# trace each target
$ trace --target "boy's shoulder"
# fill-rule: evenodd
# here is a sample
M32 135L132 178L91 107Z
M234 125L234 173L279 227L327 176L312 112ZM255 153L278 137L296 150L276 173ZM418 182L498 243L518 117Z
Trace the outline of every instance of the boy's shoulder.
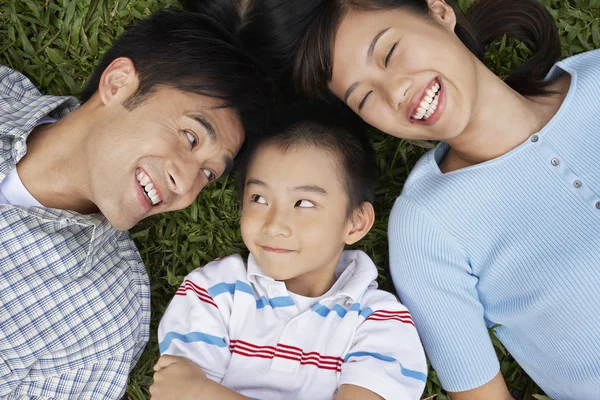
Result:
M224 282L234 282L238 280L243 281L247 281L247 261L240 254L236 254L225 257L218 258L206 264L205 266L197 268L187 275L186 279L189 280L215 283Z

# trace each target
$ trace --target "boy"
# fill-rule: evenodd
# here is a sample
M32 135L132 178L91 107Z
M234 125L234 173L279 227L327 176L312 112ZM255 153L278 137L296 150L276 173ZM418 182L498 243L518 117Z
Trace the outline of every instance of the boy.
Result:
M186 357L200 366L208 378L197 381L196 398L205 398L316 399L419 399L427 379L425 356L409 312L389 293L376 289L377 269L368 256L360 251L344 251L344 246L355 243L367 234L375 220L373 206L376 177L374 154L365 137L352 129L328 122L327 118L301 115L294 111L282 116L283 123L275 123L269 135L258 144L238 174L242 203L241 229L243 240L251 253L246 263L238 254L214 261L187 276L164 315L159 328L160 353Z

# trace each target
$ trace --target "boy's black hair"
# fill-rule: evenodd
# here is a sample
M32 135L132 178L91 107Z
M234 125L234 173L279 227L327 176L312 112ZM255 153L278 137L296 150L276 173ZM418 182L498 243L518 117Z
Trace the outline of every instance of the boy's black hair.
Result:
M266 133L261 138L246 154L243 160L236 167L236 181L240 198L242 200L249 167L257 151L265 146L273 146L284 153L290 150L302 147L312 147L328 151L336 158L340 175L343 180L343 184L348 196L348 216L365 202L374 203L375 199L375 191L378 171L374 151L366 134L366 126L355 114L343 109L324 106L316 107L294 105L275 112Z
M228 15L236 9L207 13L186 11L177 9L164 9L137 23L124 33L105 54L87 83L80 97L81 102L87 101L97 91L102 73L112 61L120 57L130 58L134 63L139 80L139 88L123 105L131 110L141 103L160 86L165 86L222 100L222 107L231 108L237 111L245 127L247 140L253 133L264 129L265 108L268 103L264 81L264 72L253 55L246 50L239 34L238 19ZM209 0L197 3L212 3Z

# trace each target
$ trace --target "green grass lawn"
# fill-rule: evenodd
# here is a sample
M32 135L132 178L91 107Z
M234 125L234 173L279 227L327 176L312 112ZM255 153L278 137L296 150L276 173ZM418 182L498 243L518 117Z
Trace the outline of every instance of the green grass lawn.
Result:
M25 73L44 93L56 95L79 94L85 81L98 59L129 24L163 7L179 5L177 0L0 0L0 63ZM156 333L159 320L179 284L187 273L217 257L245 251L238 228L239 209L231 180L221 180L205 189L194 204L182 211L145 220L131 232L146 264L151 283L153 312L150 342L132 374L125 397L133 399L149 399L148 388L152 381L152 367L158 356ZM404 141L372 131L372 141L377 151L380 174L376 206L377 220L371 232L358 246L371 256L380 269L379 282L384 289L393 291L388 270L388 256L386 234L388 215L396 197L400 194L404 180L416 161L431 144ZM600 0L542 0L558 23L564 56L600 47ZM501 369L510 388L519 392L518 397L544 399L540 391L496 339L495 343L501 363ZM491 45L487 58L487 63L502 76L527 56L527 49L511 40L502 39ZM434 372L430 371L424 398L447 399ZM466 10L473 0L458 0L459 6Z

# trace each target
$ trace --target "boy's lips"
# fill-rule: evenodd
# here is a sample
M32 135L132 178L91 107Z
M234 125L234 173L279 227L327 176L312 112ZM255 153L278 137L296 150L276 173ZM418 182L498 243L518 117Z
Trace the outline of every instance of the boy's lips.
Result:
M294 250L286 249L274 247L259 245L264 251L280 254L285 254L290 253L296 251Z

